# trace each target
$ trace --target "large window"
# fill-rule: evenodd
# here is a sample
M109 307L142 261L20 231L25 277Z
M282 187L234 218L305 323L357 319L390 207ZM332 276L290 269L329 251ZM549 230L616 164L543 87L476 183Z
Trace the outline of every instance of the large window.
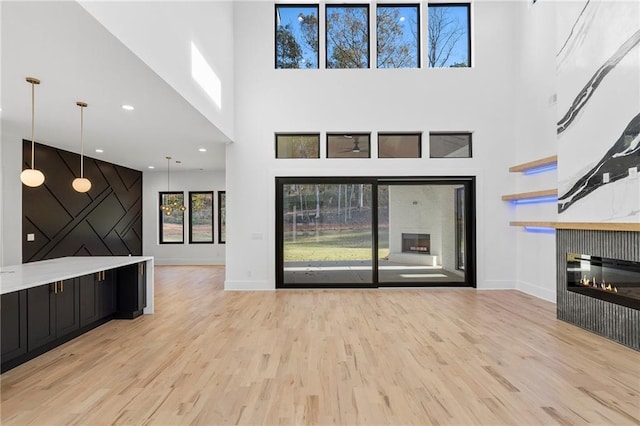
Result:
M320 134L276 134L276 158L286 159L287 158L320 158Z
M167 209L160 210L159 226L159 240L160 244L180 244L184 243L184 210L179 207L184 206L184 192L159 192L159 198L160 206L171 206Z
M276 43L276 68L318 68L318 5L276 5L275 13L276 25L275 39Z
M376 10L377 62L377 68L416 68L420 67L419 56L419 39L419 5L378 5Z
M326 5L326 68L369 68L369 5Z
M189 243L214 243L213 230L213 191L208 192L189 192L190 207L189 236Z
M218 194L218 243L222 244L226 243L226 191L219 191Z
M370 134L327 134L327 158L370 158Z
M421 158L421 134L417 133L411 134L390 134L378 133L378 158Z
M429 137L430 143L430 158L469 158L472 156L471 145L471 133L430 133Z
M471 67L470 42L470 4L428 4L428 55L429 67L433 68L454 67Z

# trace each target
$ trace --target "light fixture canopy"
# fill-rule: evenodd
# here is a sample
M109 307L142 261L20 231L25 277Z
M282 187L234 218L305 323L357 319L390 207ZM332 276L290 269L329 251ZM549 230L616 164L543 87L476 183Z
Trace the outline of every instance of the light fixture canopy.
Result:
M35 169L35 85L40 84L40 80L33 77L27 77L26 81L31 84L32 121L31 126L31 168L23 170L21 173L20 178L23 184L29 187L37 187L43 184L45 180L44 174L39 170Z
M74 190L80 193L85 193L91 189L91 184L90 180L84 177L83 144L83 113L88 104L84 102L79 101L75 103L80 109L80 141L81 145L80 156L80 177L73 180L72 185Z
M171 216L174 211L179 211L183 212L187 209L183 204L179 203L175 198L172 200L168 199L167 203L160 205L160 210L164 212L166 216ZM167 192L170 192L170 162L172 157L166 155L167 163ZM180 161L176 161L176 163L180 164Z

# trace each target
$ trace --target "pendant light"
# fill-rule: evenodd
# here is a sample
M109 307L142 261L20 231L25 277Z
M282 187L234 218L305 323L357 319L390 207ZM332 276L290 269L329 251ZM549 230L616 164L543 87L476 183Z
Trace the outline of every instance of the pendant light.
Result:
M160 210L164 212L166 216L171 216L174 210L178 210L184 212L187 208L182 204L178 203L174 198L171 202L171 194L167 194L167 203L160 206ZM167 160L167 192L170 192L170 161L173 157L168 156L164 158L168 159ZM176 163L180 163L177 160Z
M90 180L84 177L83 156L83 114L84 108L88 107L87 103L81 102L80 101L75 104L80 107L80 140L81 144L80 159L80 177L73 180L72 185L73 189L78 192L84 193L90 190L91 186Z
M43 184L45 180L44 174L39 170L35 169L35 139L34 135L35 123L35 85L40 83L39 79L27 76L26 81L31 84L31 95L32 107L31 111L32 115L31 133L31 168L23 170L21 173L20 178L23 184L30 187L37 187Z

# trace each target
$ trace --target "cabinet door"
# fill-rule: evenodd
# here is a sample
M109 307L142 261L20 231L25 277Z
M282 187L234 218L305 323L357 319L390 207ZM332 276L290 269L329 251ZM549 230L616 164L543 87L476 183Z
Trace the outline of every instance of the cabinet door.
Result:
M40 286L27 289L27 332L28 350L30 351L54 340L56 336L55 319L56 321L55 308L55 292L58 284L53 283L46 285Z
M1 358L3 363L27 352L27 317L26 310L27 300L26 289L20 291L4 294L0 298L0 310L1 314L0 325L1 349Z
M99 306L99 319L107 317L115 313L116 309L115 302L115 271L113 270L102 271L102 275L96 286L97 297Z
M79 312L79 301L78 280L74 278L62 281L56 295L56 336L60 337L78 329L80 327Z
M96 321L99 319L99 299L97 290L99 277L99 273L79 277L78 280L80 304L80 326L83 327Z

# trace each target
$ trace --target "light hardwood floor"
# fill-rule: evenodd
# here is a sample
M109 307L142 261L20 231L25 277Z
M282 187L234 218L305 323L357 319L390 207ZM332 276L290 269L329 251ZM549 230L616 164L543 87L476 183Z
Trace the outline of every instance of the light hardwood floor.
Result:
M406 290L292 290L272 292L222 292L224 269L208 267L156 267L156 314L131 321L116 319L1 376L1 424L191 424L421 424L640 424L640 353L555 319L555 305L515 291L491 291L426 289Z

